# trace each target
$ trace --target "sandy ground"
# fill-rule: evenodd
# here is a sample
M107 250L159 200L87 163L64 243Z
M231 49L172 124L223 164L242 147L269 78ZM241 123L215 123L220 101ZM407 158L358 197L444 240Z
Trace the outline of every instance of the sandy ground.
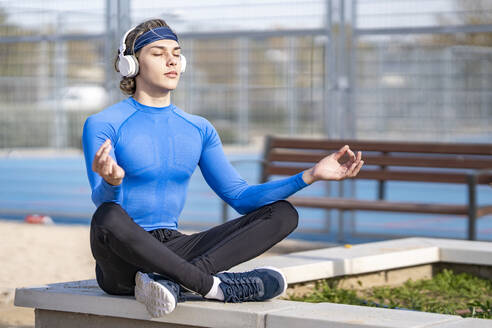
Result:
M91 279L95 278L94 269L94 260L90 251L88 226L48 226L14 222L10 221L0 221L0 273L0 327L34 327L34 310L29 308L13 307L14 288L19 287L74 280Z
M95 263L90 250L88 226L47 225L26 224L28 223L0 220L0 328L15 327L34 327L34 310L30 308L14 307L13 302L15 288L67 281L90 279L95 279L94 267ZM284 240L261 256L268 256L296 251L327 247L327 244L311 243L292 240ZM182 231L187 234L191 231Z

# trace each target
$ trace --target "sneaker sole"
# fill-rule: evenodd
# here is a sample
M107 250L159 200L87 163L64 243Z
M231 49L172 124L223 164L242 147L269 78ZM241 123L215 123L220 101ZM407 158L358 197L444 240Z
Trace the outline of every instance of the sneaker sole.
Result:
M160 317L173 311L176 305L175 299L172 293L165 287L151 279L147 275L140 272L137 272L135 279L135 297L137 301L144 304L152 317Z
M285 294L287 287L287 283L285 275L277 268L272 266L263 266L265 267L260 267L255 269L269 269L277 272L282 276L284 284L284 287L281 293L275 297L274 298L280 297L281 296Z

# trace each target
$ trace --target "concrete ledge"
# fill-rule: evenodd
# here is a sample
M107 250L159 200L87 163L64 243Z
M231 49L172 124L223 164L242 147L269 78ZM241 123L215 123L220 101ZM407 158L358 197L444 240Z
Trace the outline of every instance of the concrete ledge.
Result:
M292 307L295 302L283 301L253 302L240 304L226 303L211 301L191 301L179 304L172 313L161 318L152 318L148 313L144 305L138 302L132 296L115 296L107 294L99 288L95 280L85 280L67 283L53 284L43 286L17 289L14 304L18 306L33 307L39 309L84 313L103 316L155 321L203 327L264 327L264 314L271 311L286 309Z
M142 326L141 320L150 321L154 323L151 327L167 327L171 324L196 327L300 327L365 327L424 327L442 323L462 321L462 317L421 312L384 309L328 303L320 303L316 304L278 300L234 304L209 301L195 301L180 303L172 313L161 318L151 318L144 306L131 297L107 295L99 289L95 280L86 280L70 283L54 284L17 290L15 304L36 308L39 315L35 320L42 326L58 327L53 324L59 322L61 327L72 326L71 321L82 323L86 322L87 326L118 325L125 327ZM89 314L84 316L82 320L79 314ZM130 319L131 321L124 321L120 319Z
M305 328L324 327L337 328L390 327L399 327L403 328L418 327L433 327L438 324L453 322L463 322L462 318L458 316L438 314L414 311L393 310L360 306L354 306L342 304L324 303L318 303L281 311L274 313L268 314L266 327L301 327Z
M352 275L391 269L443 262L472 264L492 266L492 243L488 242L455 240L451 239L425 238L405 238L393 240L355 245L349 248L343 246L293 253L285 255L254 259L231 268L231 271L249 270L258 266L271 265L281 268L285 274L289 284L348 275Z
M57 327L53 322L60 322L60 326L75 326L69 322L80 322L75 327L92 327L96 326L113 327L170 327L168 324L197 327L348 327L492 327L492 320L464 319L458 316L436 314L414 311L395 310L327 303L316 304L278 300L234 304L211 301L190 301L178 304L174 312L161 318L151 318L144 306L131 297L109 295L100 290L95 280L61 283L16 289L14 305L36 308L36 327ZM283 269L289 283L303 282L345 275L351 275L445 261L453 263L462 263L492 266L492 243L468 241L425 238L407 238L403 239L358 245L349 248L337 247L311 251L293 253L288 255L258 258L235 267L231 271L245 270L260 266L273 265ZM85 315L84 320L80 319L79 315Z
M488 328L492 327L492 323L491 322L492 320L478 319L472 318L468 318L457 321L450 322L441 324L432 327L439 328L463 328L461 327L468 328Z
M191 328L196 326L183 325L171 323L154 322L152 321L123 318L96 315L83 313L54 311L50 310L35 309L35 327L64 328L68 327L73 328L99 327L110 328L175 328Z

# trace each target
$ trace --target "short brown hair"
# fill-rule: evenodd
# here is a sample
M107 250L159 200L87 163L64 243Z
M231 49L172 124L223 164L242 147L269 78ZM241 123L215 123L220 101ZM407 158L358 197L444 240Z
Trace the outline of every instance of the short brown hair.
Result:
M134 51L133 51L136 39L141 35L150 30L159 27L171 27L162 19L151 19L141 23L134 28L127 36L125 42L126 46L125 55L131 54L135 55ZM122 92L128 95L134 95L136 88L136 84L135 77L126 77L122 76L119 87ZM119 49L114 62L114 67L117 72L119 72L118 66L119 56Z

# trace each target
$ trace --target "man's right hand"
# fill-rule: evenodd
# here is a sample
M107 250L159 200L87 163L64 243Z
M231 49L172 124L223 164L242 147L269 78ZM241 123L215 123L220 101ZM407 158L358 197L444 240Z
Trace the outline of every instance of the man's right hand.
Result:
M108 138L101 146L96 153L94 160L92 164L92 170L97 173L108 183L115 186L121 184L123 179L125 175L125 172L116 162L109 154L111 147L111 142Z

